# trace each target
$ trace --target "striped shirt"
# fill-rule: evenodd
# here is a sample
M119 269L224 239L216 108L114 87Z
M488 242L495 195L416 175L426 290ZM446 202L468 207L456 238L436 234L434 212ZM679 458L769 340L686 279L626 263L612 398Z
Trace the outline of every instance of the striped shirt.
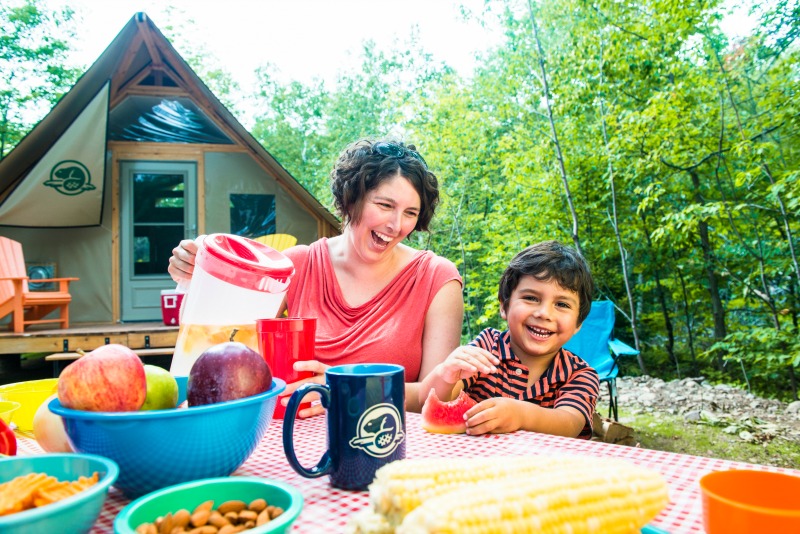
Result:
M527 386L529 370L513 352L510 345L510 334L507 330L502 332L493 328L486 328L469 344L489 351L500 360L496 373L489 374L479 373L463 381L465 392L478 402L489 398L504 397L532 402L545 408L571 407L579 411L584 417L586 422L578 437L589 440L592 435L592 418L599 392L599 380L596 371L578 356L562 348L540 378L531 387Z

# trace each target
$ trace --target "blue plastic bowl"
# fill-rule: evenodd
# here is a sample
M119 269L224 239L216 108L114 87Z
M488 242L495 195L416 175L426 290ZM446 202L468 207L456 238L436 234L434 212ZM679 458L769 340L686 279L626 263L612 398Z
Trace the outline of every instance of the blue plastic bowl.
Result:
M100 455L114 460L121 470L115 486L131 499L165 487L193 480L231 475L251 455L266 432L273 415L279 393L285 389L285 381L275 378L270 389L264 393L236 400L195 407L161 410L129 412L92 412L64 408L56 398L49 402L49 410L63 418L68 439L75 451ZM179 377L179 405L185 398L186 377Z
M55 477L61 481L75 481L81 476L92 476L95 472L99 473L99 481L91 487L72 496L47 505L0 517L0 531L4 534L20 534L54 532L64 532L68 528L71 533L82 534L90 531L100 513L110 485L116 480L119 473L118 466L112 460L94 455L73 453L7 457L0 460L0 483L4 483L17 477L31 473L44 473Z
M297 489L285 483L256 477L235 477L230 477L199 480L162 489L135 500L120 511L114 522L114 531L118 534L135 534L135 528L144 523L153 523L158 517L184 509L192 511L200 504L208 500L213 500L215 507L229 500L241 500L248 503L259 498L265 499L268 504L283 508L284 512L267 524L245 531L249 534L280 533L287 532L302 510L303 504L303 497Z

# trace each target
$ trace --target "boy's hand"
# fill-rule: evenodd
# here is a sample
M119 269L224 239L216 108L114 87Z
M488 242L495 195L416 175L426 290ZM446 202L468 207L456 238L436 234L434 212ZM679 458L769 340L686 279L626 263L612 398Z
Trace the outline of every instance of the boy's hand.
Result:
M500 364L499 359L489 352L478 347L468 345L456 348L439 366L437 371L442 380L450 384L456 384L460 379L468 378L479 372L486 373L494 373L498 369L494 366Z
M465 414L466 426L466 435L479 435L487 433L504 433L513 432L520 429L523 421L520 403L525 402L514 399L501 397L496 397L482 401L468 410Z

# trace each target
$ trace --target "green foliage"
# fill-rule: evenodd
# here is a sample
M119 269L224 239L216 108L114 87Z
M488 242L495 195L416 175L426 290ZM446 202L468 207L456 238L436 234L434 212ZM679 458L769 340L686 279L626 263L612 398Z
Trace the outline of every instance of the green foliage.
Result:
M509 259L526 245L546 238L572 242L574 233L593 268L599 295L619 303L617 336L640 343L644 360L626 372L652 371L666 377L704 374L750 385L772 395L789 398L797 395L792 373L800 368L794 336L798 308L797 209L800 202L798 163L798 62L796 1L756 7L762 22L749 38L731 42L720 29L721 2L642 0L634 3L564 1L536 3L494 2L481 17L497 16L505 28L506 43L486 55L473 77L465 79L429 62L413 65L407 52L383 53L366 44L361 72L343 74L336 88L273 84L264 77L264 114L256 127L257 135L314 193L324 196L326 171L341 146L362 135L398 132L417 143L441 181L442 199L431 237L413 236L413 244L430 248L454 261L464 277L465 341L487 326L502 327L496 296L497 281ZM577 224L574 228L570 204L574 205Z
M0 160L10 151L38 120L40 120L77 79L78 71L64 66L69 49L69 41L74 38L73 12L69 9L58 12L46 11L38 0L27 0L23 2L6 2L0 5Z
M649 372L666 378L701 375L740 384L762 393L786 399L796 398L800 356L797 338L800 289L800 223L800 68L800 8L797 0L750 4L759 22L749 36L732 40L721 30L722 1L674 0L524 2L496 0L474 17L497 19L504 27L505 43L485 54L473 76L462 78L421 50L415 35L388 51L364 42L360 68L340 74L336 84L281 82L270 64L259 69L252 132L271 154L330 210L328 175L338 151L357 138L394 136L417 145L440 180L442 197L431 235L411 235L410 244L434 250L455 262L464 278L465 342L486 326L503 327L496 296L498 279L510 258L525 246L544 239L577 240L592 267L600 297L618 303L616 336L642 349L642 361L623 364L623 373ZM190 61L226 103L237 104L239 90L201 47ZM6 39L0 45L22 58L30 47ZM14 19L18 28L40 27L39 19ZM36 57L41 64L57 65L55 51ZM172 35L179 51L186 45L179 26ZM16 135L6 127L6 140Z

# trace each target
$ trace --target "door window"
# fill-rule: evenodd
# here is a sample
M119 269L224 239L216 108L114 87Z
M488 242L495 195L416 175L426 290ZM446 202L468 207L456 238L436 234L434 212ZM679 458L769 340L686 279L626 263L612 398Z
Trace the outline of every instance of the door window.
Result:
M132 218L133 228L133 246L132 257L135 276L158 274L163 275L174 247L184 236L185 178L184 174L144 173L133 173L133 195Z

